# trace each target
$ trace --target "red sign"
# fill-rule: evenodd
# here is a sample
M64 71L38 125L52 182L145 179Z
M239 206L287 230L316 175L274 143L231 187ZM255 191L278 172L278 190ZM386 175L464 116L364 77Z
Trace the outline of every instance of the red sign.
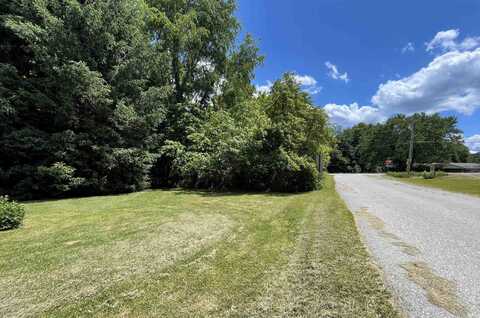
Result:
M384 163L385 166L393 166L393 160L385 160Z

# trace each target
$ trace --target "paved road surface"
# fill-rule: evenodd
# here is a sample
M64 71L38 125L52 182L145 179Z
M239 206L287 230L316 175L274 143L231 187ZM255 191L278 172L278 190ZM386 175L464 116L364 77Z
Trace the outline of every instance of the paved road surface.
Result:
M387 284L394 292L400 306L408 317L480 317L480 198L410 185L378 175L340 175L335 175L337 189L353 213L364 240L377 263L383 270Z

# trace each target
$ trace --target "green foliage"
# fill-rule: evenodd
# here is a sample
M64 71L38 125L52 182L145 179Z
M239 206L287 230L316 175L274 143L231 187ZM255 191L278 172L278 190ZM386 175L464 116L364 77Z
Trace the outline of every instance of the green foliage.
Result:
M252 37L248 35L237 45L239 25L234 15L235 0L160 0L42 1L15 0L0 7L0 143L0 163L1 191L22 199L129 192L151 187L180 186L221 189L232 188L289 191L316 189L319 177L314 168L316 155L321 154L326 163L332 138L325 112L313 106L308 94L302 92L291 73L275 83L271 94L256 96L252 83L255 67L263 62ZM247 178L253 170L255 177Z
M84 182L83 178L74 177L75 171L76 169L61 162L57 162L50 166L39 166L36 173L35 182L32 186L35 193L39 193L43 197L58 197L67 193L76 187L80 186Z
M24 216L25 212L24 206L14 201L9 200L8 196L0 196L0 231L12 229L20 227L23 221Z
M253 157L254 161L244 167L243 181L249 189L260 190L270 190L276 192L300 192L318 189L321 183L320 177L314 161L307 157L302 157L293 153L289 153L281 149L268 153L260 153Z
M132 148L130 149L118 148L113 150L112 155L111 164L108 175L108 188L110 193L119 193L139 191L149 187L149 174L154 158L151 154L140 149Z
M308 96L303 93L291 74L286 74L283 78L275 83L272 93L246 102L226 110L208 111L205 119L195 132L188 136L190 146L180 151L174 162L175 170L179 174L180 185L191 187L226 189L234 188L248 190L288 192L310 191L318 188L320 184L320 176L317 170L314 156L328 149L330 137L326 116L323 111L313 106Z
M387 172L387 175L397 178L406 178L417 177L421 177L424 179L433 179L437 177L443 177L448 175L448 174L442 171L436 171L435 173L424 171L422 172L412 172L409 174L406 172Z
M387 176L388 175L392 177L399 178L409 178L413 176L415 174L413 173L409 174L406 172L387 172Z
M145 31L145 8L142 1L89 1L83 4L76 1L57 2L52 0L38 1L15 0L11 5L0 6L0 31L2 35L0 46L0 99L8 102L6 106L15 112L1 112L4 117L0 125L0 143L5 146L0 148L0 166L4 172L4 192L26 199L67 194L95 194L108 192L107 179L112 157L112 148L123 146L123 132L112 123L114 109L120 101L116 95L115 73L134 56L149 39ZM80 179L72 179L72 170ZM57 161L65 164L51 166Z
M337 148L332 154L332 159L329 170L333 172L375 172L379 169L383 169L385 160L389 159L393 161L396 170L405 170L409 150L410 132L409 127L411 123L415 123L414 162L427 164L438 162L464 162L468 160L469 152L461 137L461 132L457 127L457 121L455 117L442 117L437 114L429 115L421 113L408 117L401 115L393 116L384 123L369 125L362 123L337 133Z
M433 179L437 176L435 175L437 174L429 172L425 171L424 171L422 175L423 179Z
M448 176L448 173L447 173L443 171L436 171L435 176L438 177L443 177Z
M425 171L424 171L422 175L423 179L434 179L434 178L447 176L448 174L442 171L429 172Z
M480 163L480 153L475 153L477 154L471 154L468 159L468 162L475 163Z

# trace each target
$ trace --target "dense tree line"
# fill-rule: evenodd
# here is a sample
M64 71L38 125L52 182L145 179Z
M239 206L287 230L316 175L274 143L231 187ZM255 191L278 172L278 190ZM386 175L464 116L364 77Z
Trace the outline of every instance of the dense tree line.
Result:
M477 154L471 154L469 158L468 162L476 163L480 163L480 153L475 153Z
M320 180L314 157L321 152L326 161L332 138L325 112L315 107L290 74L277 81L270 94L256 95L252 83L255 67L263 61L250 35L238 44L239 25L234 16L235 4L234 0L41 0L0 0L0 192L22 199L129 192L146 188L182 186L204 188L285 191L305 191L317 188Z
M337 135L337 146L333 152L329 170L333 172L376 172L384 169L384 160L392 160L396 170L405 170L408 156L411 136L410 126L414 124L415 130L413 162L419 164L447 162L466 162L469 158L469 150L464 144L461 132L457 127L457 119L453 117L443 117L437 114L429 115L423 113L410 116L398 115L392 117L383 123L373 124L359 124L351 128L339 131Z

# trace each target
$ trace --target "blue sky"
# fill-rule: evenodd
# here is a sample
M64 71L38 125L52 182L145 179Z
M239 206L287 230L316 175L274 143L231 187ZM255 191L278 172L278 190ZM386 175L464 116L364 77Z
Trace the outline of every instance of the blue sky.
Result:
M261 52L266 58L264 65L257 70L255 82L259 90L268 90L269 84L288 71L295 72L306 90L311 92L316 105L326 108L333 122L346 127L362 121L369 122L379 121L395 113L411 113L417 111L436 112L458 116L459 126L464 132L467 143L472 150L480 151L480 1L466 0L445 1L421 0L386 1L374 0L238 0L237 16L242 24L242 32L251 33L258 42Z

